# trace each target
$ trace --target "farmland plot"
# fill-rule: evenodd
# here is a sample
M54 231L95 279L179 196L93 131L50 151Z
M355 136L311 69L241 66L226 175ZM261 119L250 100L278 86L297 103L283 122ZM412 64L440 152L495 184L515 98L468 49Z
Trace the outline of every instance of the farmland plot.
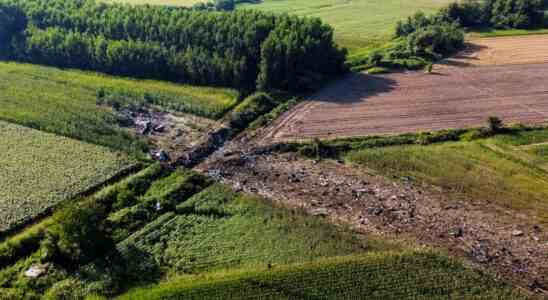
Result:
M8 230L13 226L33 218L53 206L95 185L105 181L136 162L121 153L112 151L105 148L11 124L0 121L0 225L0 232Z
M509 37L483 38L471 39L468 43L468 47L454 58L449 59L449 63L477 66L515 64L538 63L544 63L548 62L548 35L525 35L527 36Z
M533 124L545 123L548 119L548 92L546 85L548 78L548 63L540 64L512 65L462 68L458 67L436 67L434 74L425 74L421 72L399 73L379 75L354 74L321 91L289 112L274 124L268 136L278 141L318 138L333 138L404 133L468 127L482 126L489 115L495 115L507 122L521 122Z

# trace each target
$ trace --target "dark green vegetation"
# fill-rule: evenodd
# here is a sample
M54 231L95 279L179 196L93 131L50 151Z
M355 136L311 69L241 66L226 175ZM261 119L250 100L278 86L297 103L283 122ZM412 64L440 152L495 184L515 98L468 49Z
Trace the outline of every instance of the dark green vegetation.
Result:
M142 153L146 148L146 143L120 126L124 121L119 118L108 105L99 105L98 93L102 91L112 101L127 105L144 102L151 103L157 102L161 106L205 116L219 117L236 104L238 95L235 91L224 89L186 86L154 81L134 80L74 71L65 71L54 68L12 63L0 63L0 120L18 123L26 126L136 154Z
M14 34L9 58L35 63L74 68L95 70L112 74L145 78L162 79L194 84L229 86L248 91L257 89L307 90L313 84L343 72L344 53L334 45L332 29L317 19L308 19L250 11L227 13L208 12L174 8L119 5L109 5L91 0L84 1L46 0L4 0L0 3L10 3L21 11L28 24L25 30Z
M365 49L350 57L349 61L354 70L372 69L377 70L378 67L384 68L407 69L415 70L422 68L431 63L455 53L464 47L464 32L457 21L455 22L446 17L443 9L441 12L435 15L427 16L420 12L407 19L407 21L398 23L393 40L382 45L377 48Z
M0 232L9 230L13 227L29 221L65 200L104 182L123 171L133 167L137 162L126 155L103 147L97 146L12 124L0 121L0 150L1 154L0 162Z
M166 175L167 171L160 164L155 164L127 178L116 184L103 189L92 197L93 201L111 206L115 208L118 203L130 202L140 195L146 192L154 180ZM41 241L45 235L46 229L52 226L55 222L55 218L49 217L19 233L9 238L0 245L0 268L4 268L9 264L28 256L37 250Z
M478 133L473 131L464 134L454 141L426 146L412 145L404 145L383 147L367 146L366 142L361 144L348 145L348 149L338 153L350 162L377 170L384 174L397 177L409 177L416 181L434 185L442 188L452 196L479 201L493 202L526 213L542 223L548 223L548 158L546 148L548 129L531 129L498 134L492 137L477 139Z
M418 69L423 68L436 61L453 54L464 47L464 30L473 30L489 31L489 28L502 29L537 29L548 25L544 12L546 5L542 0L491 0L487 1L473 0L451 3L440 9L436 14L429 15L419 12L403 21L399 21L396 27L394 37L391 41L368 47L354 52L349 58L349 63L353 70L359 71L369 69L375 72L377 67L403 69Z
M237 106L236 106L228 117L230 126L237 131L244 129L251 123L259 117L265 114L270 112L276 105L276 101L271 97L267 94L261 93L257 93L247 98Z
M26 21L21 11L16 8L12 6L8 6L2 5L0 8L0 58L6 58L11 51L10 45L12 40L17 33L22 31L26 26Z
M237 193L220 184L212 184L202 176L186 170L169 170L156 164L86 199L58 211L55 215L0 243L0 299L82 299L92 295L112 297L131 289L122 299L240 299L252 296L270 296L274 299L321 297L348 299L366 294L374 298L407 299L416 298L443 299L451 295L457 297L482 297L486 299L517 298L508 287L489 278L440 253L427 250L414 250L365 238L347 229L328 224L323 219L308 216L303 212L276 206L259 198ZM41 263L48 272L37 279L26 278L23 274L30 266ZM138 288L150 284L154 286L145 288Z
M458 22L461 26L469 28L474 27L492 27L498 29L530 29L548 26L548 19L545 15L545 11L548 7L548 3L544 0L487 0L483 1L477 0L467 0L460 3L456 2L443 9L441 13L445 15L449 20Z

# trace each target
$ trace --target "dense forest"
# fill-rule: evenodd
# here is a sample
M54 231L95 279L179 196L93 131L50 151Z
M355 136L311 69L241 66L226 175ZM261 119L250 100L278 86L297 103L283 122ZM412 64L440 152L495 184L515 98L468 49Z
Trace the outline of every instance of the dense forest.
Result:
M0 5L0 38L4 47L0 50L3 56L15 60L63 67L94 70L117 75L160 79L193 84L229 86L248 91L276 89L294 91L304 90L313 87L323 80L344 71L345 51L337 48L333 40L333 29L319 20L252 11L216 12L152 6L109 5L91 0L1 0Z

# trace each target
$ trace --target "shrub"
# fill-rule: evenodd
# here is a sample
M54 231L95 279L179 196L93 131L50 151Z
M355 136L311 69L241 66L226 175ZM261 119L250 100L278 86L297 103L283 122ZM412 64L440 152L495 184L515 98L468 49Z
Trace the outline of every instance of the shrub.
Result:
M416 31L420 29L434 24L435 20L431 17L426 16L421 10L412 16L408 17L406 21L399 21L396 26L395 37L403 37L407 36Z
M228 120L230 127L236 130L240 130L244 129L251 123L260 116L265 114L269 112L276 106L276 102L268 94L264 93L257 93L248 97L242 102L237 106L234 109L230 115L229 114Z
M433 59L437 59L454 53L464 46L464 32L455 24L447 24L433 25L421 28L408 36L407 41L408 48L410 52L417 56Z
M389 71L389 69L382 67L373 67L368 69L367 68L367 73L370 74L381 74L388 73Z
M487 121L488 125L488 128L489 132L494 133L492 134L501 132L504 126L503 121L499 118L495 116L490 116Z
M169 173L169 170L160 164L156 163L112 186L106 188L98 193L94 197L95 199L113 210L117 210L134 204L137 198L141 195L145 193L152 183L155 180L164 176Z
M22 11L18 8L13 6L0 3L0 58L4 58L9 56L14 37L22 33L27 25L27 21L26 17Z
M484 3L477 0L466 0L464 1L451 3L448 6L441 9L438 14L438 18L439 18L449 23L458 22L462 26L466 27L470 27L481 26L485 24L486 20L485 6Z
M216 10L223 11L231 11L235 9L235 1L233 0L216 0L215 2L215 6Z
M486 5L490 18L491 25L497 28L530 28L542 25L543 17L543 9L544 9L542 0L489 0Z
M47 253L45 260L50 260L68 267L75 267L87 263L95 258L106 254L114 249L114 244L110 236L110 229L106 220L107 214L107 210L105 206L93 201L81 201L58 211L54 216L54 224L46 230L46 237L42 243L42 251Z

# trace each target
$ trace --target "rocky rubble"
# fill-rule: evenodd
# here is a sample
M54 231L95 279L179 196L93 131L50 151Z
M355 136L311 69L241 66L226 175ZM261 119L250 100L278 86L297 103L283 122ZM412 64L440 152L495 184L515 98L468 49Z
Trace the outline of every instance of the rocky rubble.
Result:
M214 178L231 185L238 190L255 193L290 206L303 208L313 215L327 218L335 222L344 222L365 233L387 235L406 240L410 238L416 243L446 248L451 253L469 258L475 264L486 267L503 277L513 280L522 286L538 292L548 289L548 234L539 224L531 224L529 219L492 205L447 198L442 191L414 182L410 177L395 181L376 175L368 170L359 170L338 162L305 160L294 154L279 154L266 152L259 155L248 152L225 150L199 166L200 171L208 172Z

